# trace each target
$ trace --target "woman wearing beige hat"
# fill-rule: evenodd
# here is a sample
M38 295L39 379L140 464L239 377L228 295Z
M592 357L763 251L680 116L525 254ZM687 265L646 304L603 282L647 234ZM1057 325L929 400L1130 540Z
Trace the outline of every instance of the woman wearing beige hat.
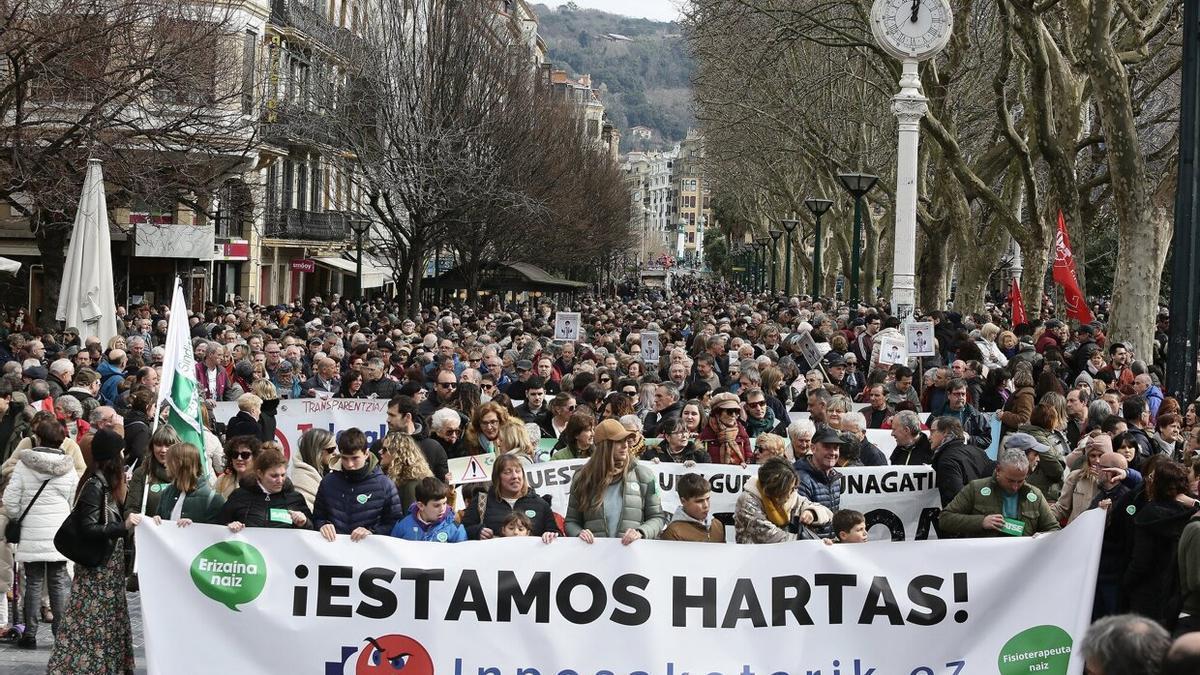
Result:
M568 536L576 536L591 544L596 537L619 537L626 546L639 539L656 539L666 522L657 488L656 472L639 465L631 448L638 434L627 429L618 420L608 419L595 426L593 454L575 475L565 518L565 531Z
M741 421L742 408L736 395L729 393L722 393L713 397L708 421L697 440L705 446L713 463L745 465L751 456L749 436Z

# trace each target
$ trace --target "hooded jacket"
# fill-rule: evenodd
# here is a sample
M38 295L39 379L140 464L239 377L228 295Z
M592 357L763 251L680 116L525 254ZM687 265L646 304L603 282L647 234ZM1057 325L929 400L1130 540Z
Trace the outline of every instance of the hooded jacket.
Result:
M110 364L106 359L98 368L98 372L101 377L100 399L105 405L112 406L116 406L119 393L119 386L124 377L124 371L118 366Z
M67 560L55 547L53 540L59 528L71 511L78 478L73 460L59 449L40 447L18 451L16 466L3 495L5 512L11 522L17 520L28 506L28 511L21 525L21 538L16 550L15 560L19 562L54 562ZM48 481L41 494L34 498L44 481Z
M414 503L410 506L408 515L396 523L390 534L394 537L411 541L421 541L447 543L456 543L466 541L467 537L465 529L455 521L455 512L449 505L445 505L441 518L435 523L425 523L418 516L420 509L419 503Z
M661 540L695 542L726 543L724 524L710 514L706 522L695 519L688 515L680 505L675 511L660 537Z
M756 544L777 543L816 538L808 529L801 526L801 531L793 532L790 527L779 527L766 516L763 497L758 487L757 477L752 477L747 482L736 502L734 518L735 522L735 541L740 544ZM810 500L799 493L793 493L785 507L789 520L789 525L798 521L805 510L812 513L814 526L827 526L831 521L833 512L821 504Z

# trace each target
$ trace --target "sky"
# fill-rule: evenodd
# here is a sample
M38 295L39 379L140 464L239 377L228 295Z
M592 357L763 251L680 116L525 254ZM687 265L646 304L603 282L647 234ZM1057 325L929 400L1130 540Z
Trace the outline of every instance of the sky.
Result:
M678 13L676 6L679 0L574 0L578 6L585 8L593 8L616 14L662 21L671 21L677 19ZM545 4L551 7L555 7L566 4L567 0L533 0L530 4Z

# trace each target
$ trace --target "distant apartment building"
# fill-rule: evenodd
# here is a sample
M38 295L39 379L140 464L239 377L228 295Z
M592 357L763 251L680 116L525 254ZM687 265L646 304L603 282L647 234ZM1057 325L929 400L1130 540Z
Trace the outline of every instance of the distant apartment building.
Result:
M672 183L676 213L676 256L697 265L703 261L703 244L705 229L715 225L712 216L712 190L704 175L703 169L704 149L704 138L692 129L678 147L678 155L673 162Z

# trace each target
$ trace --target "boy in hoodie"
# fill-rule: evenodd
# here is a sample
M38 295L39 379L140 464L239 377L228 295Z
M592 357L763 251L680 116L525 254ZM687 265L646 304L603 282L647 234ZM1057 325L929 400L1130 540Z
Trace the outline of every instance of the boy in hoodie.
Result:
M417 484L415 492L416 502L410 507L408 515L397 523L391 532L391 536L412 541L425 541L447 543L456 543L465 541L467 537L465 529L455 521L455 512L448 504L449 487L436 477L426 477Z
M710 515L711 485L701 474L688 473L680 476L677 481L677 491L681 504L675 511L660 538L664 540L697 542L726 543L724 524Z

